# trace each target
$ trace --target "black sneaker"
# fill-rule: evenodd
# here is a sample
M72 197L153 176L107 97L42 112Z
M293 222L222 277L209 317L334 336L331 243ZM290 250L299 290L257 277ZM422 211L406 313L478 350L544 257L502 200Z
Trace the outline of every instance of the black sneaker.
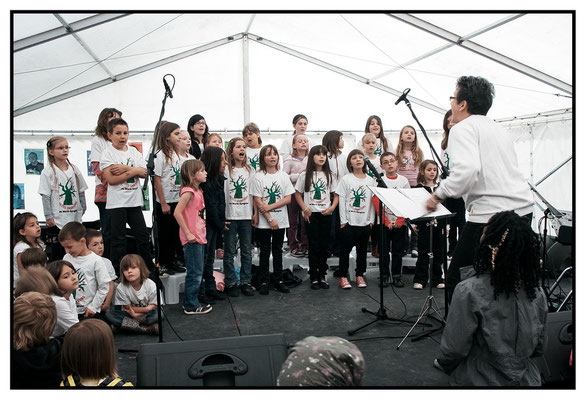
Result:
M329 289L330 287L330 286L326 280L325 278L321 278L319 282L319 285L321 289Z
M285 285L284 285L283 281L280 281L275 283L274 288L276 290L283 293L288 293L290 292L289 288Z
M167 277L175 274L175 271L168 269L166 266L162 265L159 268L159 276L162 277Z
M264 283L260 285L259 289L259 293L262 295L268 295L269 293L269 288L267 283Z
M404 287L405 286L401 279L402 278L393 278L393 286L400 288Z
M209 304L205 304L195 309L188 309L184 308L184 313L188 315L200 315L208 313L212 311L212 306Z
M250 284L242 284L240 287L240 289L243 295L248 296L252 296L254 295L254 291L251 286Z
M231 286L230 288L229 286L226 290L227 295L231 297L239 297L240 293L240 291L238 287L236 286Z
M320 287L320 282L318 281L313 281L312 283L311 281L311 286L310 286L312 290L318 290L322 287Z
M198 302L201 304L216 304L215 300L206 296L205 294L198 294Z
M183 267L177 264L174 264L170 266L166 269L174 271L176 273L182 273L186 272L186 268Z
M214 289L215 290L211 290L207 291L207 289L205 294L208 298L216 300L223 300L227 298L227 297L226 293L220 292Z

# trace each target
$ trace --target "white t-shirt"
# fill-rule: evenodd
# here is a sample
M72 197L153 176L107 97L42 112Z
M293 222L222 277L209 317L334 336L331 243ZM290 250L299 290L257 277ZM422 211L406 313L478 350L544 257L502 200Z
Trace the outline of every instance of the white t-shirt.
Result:
M260 159L259 161L260 153L262 147L260 147L256 149L248 147L246 147L246 151L247 159L248 164L251 165L254 170L258 172L260 168Z
M403 176L399 174L396 175L395 178L389 178L385 172L382 176L383 181L387 186L387 188L411 188L411 187L408 180Z
M109 283L111 280L107 270L106 266L101 257L92 252L86 256L73 257L67 253L63 258L63 260L71 262L74 267L78 271L79 288L73 293L77 306L77 314L84 314L87 307L94 312L99 312L109 290Z
M341 178L349 172L346 165L347 156L344 152L337 157L328 156L328 160L331 172L335 179L339 182Z
M375 180L368 176L362 179L357 178L354 174L350 173L342 177L335 192L339 195L340 224L348 224L352 226L365 226L374 222L374 208L371 201L372 193L367 186L376 186Z
M76 304L73 294L67 300L64 296L50 295L56 305L57 315L57 321L52 334L53 337L57 337L63 335L70 327L79 322Z
M229 168L225 168L225 175L226 179L224 182L226 208L226 212L225 216L227 220L248 220L252 219L253 207L253 199L250 193L250 188L251 180L255 173L253 169L241 168L233 168L231 176L230 175Z
M117 276L111 260L108 259L104 257L101 257L104 262L106 266L107 271L111 281L115 281L117 278Z
M113 304L122 306L127 305L131 305L135 307L146 307L151 304L157 304L156 284L151 280L147 278L143 282L140 289L137 291L129 284L118 284Z
M324 211L331 206L330 193L334 192L337 186L337 182L333 176L330 177L329 187L326 175L323 171L314 172L311 182L310 190L306 193L304 190L306 175L306 170L300 174L295 187L296 191L302 193L305 205L309 208L311 212L320 212Z
M106 148L112 147L111 141L106 140L100 136L94 136L92 140L91 145L90 162L96 162L101 163L101 158L103 153ZM100 184L104 182L102 182L96 174L95 179L96 184ZM103 170L103 169L100 164L100 169Z
M120 184L116 185L108 185L106 209L123 208L137 207L143 205L142 191L139 178L135 176ZM137 149L127 144L127 151L118 150L111 146L104 150L100 164L101 170L103 171L110 166L117 164L128 165L135 167L139 167L146 168L146 164L144 159Z
M261 198L262 202L269 205L279 201L286 196L294 193L294 189L288 176L283 171L278 171L273 174L268 174L264 172L258 172L253 176L250 187L250 194ZM272 218L277 222L280 229L289 227L289 223L287 210L287 206L284 206L274 209L269 212ZM270 225L262 214L259 218L258 228L263 229L270 229Z
M25 242L21 241L20 241L14 246L13 251L13 280L14 278L13 286L19 278L19 273L17 259L18 254L22 253L23 252L31 246Z
M181 187L181 177L180 175L181 167L184 161L196 158L189 154L186 156L180 156L173 152L171 159L167 160L163 152L159 151L154 161L154 171L155 175L161 177L161 182L166 203L170 204L179 202L179 194ZM156 200L160 204L160 199L157 196Z
M45 167L42 172L40 178L38 193L42 195L50 196L51 209L52 215L59 230L66 224L73 221L82 222L83 211L80 199L80 193L84 192L88 188L84 178L78 168L69 164L66 172L56 166L53 168L50 166Z

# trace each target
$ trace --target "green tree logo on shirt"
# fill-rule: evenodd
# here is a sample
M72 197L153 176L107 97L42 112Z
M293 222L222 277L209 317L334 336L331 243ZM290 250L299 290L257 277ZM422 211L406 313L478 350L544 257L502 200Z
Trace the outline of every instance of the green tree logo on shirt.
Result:
M317 181L316 183L312 181L312 185L314 192L313 200L321 200L322 196L322 191L325 195L326 189L326 183L322 180L321 176Z
M234 198L237 199L241 199L243 196L243 192L246 188L246 181L242 175L241 174L235 182L232 178L230 181L233 184L234 188L229 190L234 192Z
M380 156L382 153L382 144L380 144L375 148L374 153L375 155Z
M75 300L77 291L83 292L85 291L85 287L87 284L85 275L83 271L79 270L78 271L78 289L72 293Z
M266 187L263 188L267 191L269 202L268 200L268 205L274 204L281 195L281 187L276 183L278 182L273 182L270 188Z
M126 162L126 165L133 167L134 165L131 158L128 158ZM135 178L134 176L130 178L125 182L131 184L135 183Z
M352 193L352 197L353 201L352 206L358 208L360 207L361 203L362 200L366 200L366 189L362 186L361 186L356 189L351 189Z
M73 186L73 181L72 183L71 178L68 178L66 183L64 187L60 182L59 185L61 187L62 193L59 194L59 197L64 197L63 205L68 206L73 205L73 196L74 198L76 192Z
M177 185L181 185L180 168L180 167L171 166L174 174L175 179L174 184Z
M259 162L259 155L257 152L252 158L248 157L249 162L253 169L257 170L257 166Z

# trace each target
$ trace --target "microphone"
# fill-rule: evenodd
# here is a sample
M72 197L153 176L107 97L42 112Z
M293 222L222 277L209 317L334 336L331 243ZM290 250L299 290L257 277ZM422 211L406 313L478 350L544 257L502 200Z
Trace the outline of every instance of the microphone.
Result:
M398 105L401 101L405 101L407 97L407 95L410 91L412 89L408 88L406 89L405 89L400 97L396 100L395 105Z
M379 185L379 187L387 188L387 184L383 181L381 176L374 166L368 158L368 156L365 156L364 159L365 163L370 171L372 172Z
M167 83L165 79L165 77L163 77L163 81L165 89L168 94L170 98L173 98L172 90L171 89Z

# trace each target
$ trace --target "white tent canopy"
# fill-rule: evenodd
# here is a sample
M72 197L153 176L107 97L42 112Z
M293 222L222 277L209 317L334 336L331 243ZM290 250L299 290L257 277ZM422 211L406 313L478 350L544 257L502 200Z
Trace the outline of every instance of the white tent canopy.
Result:
M167 74L175 76L174 98L167 101L165 119L179 123L183 129L191 114L203 114L212 131L239 131L246 122L255 121L263 131L291 131L291 118L299 112L309 116L309 131L363 131L367 116L375 114L382 118L385 132L396 133L403 125L416 125L406 105L393 103L407 87L414 112L428 132L439 132L459 75L482 75L495 85L496 97L488 116L498 120L515 134L520 163L528 178L535 182L572 155L572 135L574 16L570 12L509 13L430 13L408 14L364 12L332 13L135 13L129 14L13 13L13 127L16 134L14 180L32 185L26 197L35 195L34 181L20 172L23 147L30 146L32 134L90 132L102 107L115 107L122 110L132 132L151 131L158 120L164 92L162 77ZM550 178L556 182L545 196L553 196L552 205L571 211L572 178L570 161ZM439 133L433 140L438 151Z

